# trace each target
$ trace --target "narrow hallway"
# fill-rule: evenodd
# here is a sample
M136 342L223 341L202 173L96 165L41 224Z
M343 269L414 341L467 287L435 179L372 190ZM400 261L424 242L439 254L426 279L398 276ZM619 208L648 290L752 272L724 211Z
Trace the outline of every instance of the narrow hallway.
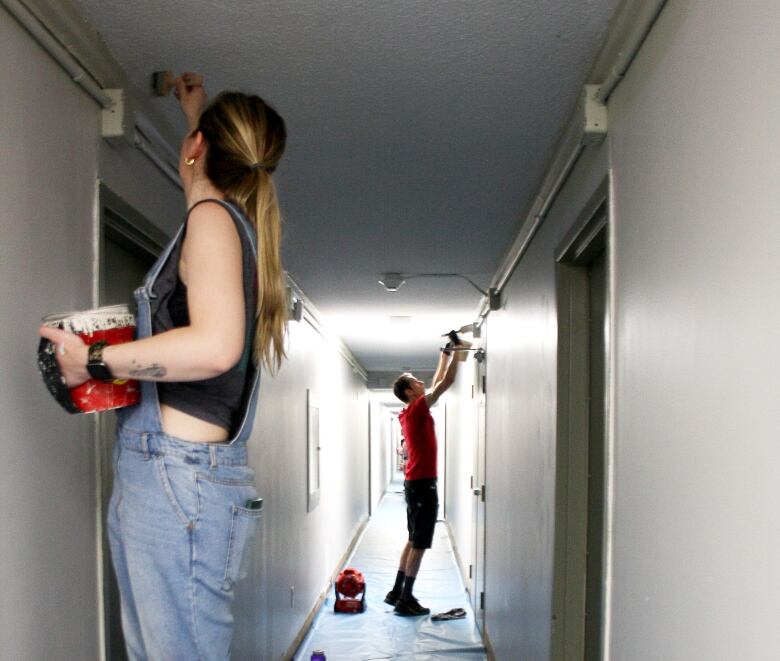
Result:
M402 617L394 615L392 607L383 602L384 595L392 584L405 535L405 509L402 481L397 474L370 520L353 554L344 566L361 570L366 582L366 611L360 615L334 613L335 596L333 590L323 604L307 636L294 657L298 661L308 661L315 650L325 651L328 661L369 661L391 659L395 661L429 661L445 659L468 659L481 660L487 658L468 598L457 568L445 522L438 520L433 547L425 554L415 592L421 603L431 609L431 615L423 617ZM460 607L466 611L465 619L432 621L432 615Z
M127 656L122 598L107 522L121 495L115 411L71 415L51 396L37 359L68 361L77 373L119 388L138 375L152 424L132 430L149 479L135 491L134 517L182 540L174 577L191 578L189 541L218 526L210 584L225 608L220 639L235 661L310 661L312 649L323 648L329 661L483 658L500 661L779 661L780 566L778 400L780 396L780 306L774 304L780 280L780 2L776 0L549 0L318 1L0 0L0 300L3 454L0 475L0 661L123 661L129 657L192 661L183 644L195 636L170 634L177 653ZM403 373L430 387L452 328L472 345L451 387L430 411L435 423L440 524L413 591L433 614L464 607L468 617L454 622L396 616L384 602L405 540L404 501L396 474L403 436L394 384ZM172 342L153 357L110 348L97 339L39 347L38 325L121 304L133 315L137 291L147 322L161 322L172 290L178 325L196 344ZM209 162L221 143L204 114L235 92L274 112L285 126L284 159L277 154L281 127L277 118L228 143L240 146L233 184L222 186ZM192 316L187 299L186 216L202 200L199 191L236 206L243 243L202 240ZM232 404L247 415L217 415L191 400L191 423L216 435L173 433L168 455L148 440L169 436L160 416L189 415L158 396L201 385L233 372ZM281 369L249 370L253 298L273 289L285 358ZM335 616L332 580L344 566L356 566L368 579L367 613ZM251 274L253 233L282 256L275 287L266 288ZM184 112L179 98L159 87L169 73L207 105ZM206 602L182 604L188 588L176 587L163 602L180 616ZM239 431L247 452L220 464L228 432ZM145 614L154 636L178 631ZM165 254L163 275L158 289L147 277ZM165 546L154 557L161 566L174 554ZM184 318L208 321L202 336ZM234 298L233 315L218 311Z

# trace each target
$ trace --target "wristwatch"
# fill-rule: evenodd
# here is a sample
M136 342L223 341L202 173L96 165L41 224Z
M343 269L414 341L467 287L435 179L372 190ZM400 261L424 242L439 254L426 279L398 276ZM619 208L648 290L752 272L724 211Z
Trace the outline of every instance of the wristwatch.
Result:
M103 350L109 344L105 341L99 341L89 346L88 351L88 358L86 368L92 378L104 382L112 381L114 378L110 370L103 360Z

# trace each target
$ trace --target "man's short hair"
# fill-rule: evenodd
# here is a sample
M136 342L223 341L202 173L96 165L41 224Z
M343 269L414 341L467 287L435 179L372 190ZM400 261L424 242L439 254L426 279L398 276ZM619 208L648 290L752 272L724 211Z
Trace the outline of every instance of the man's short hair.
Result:
M394 395L404 403L408 403L408 397L406 394L406 390L411 388L411 381L412 375L409 373L404 373L396 379L393 385L393 389Z

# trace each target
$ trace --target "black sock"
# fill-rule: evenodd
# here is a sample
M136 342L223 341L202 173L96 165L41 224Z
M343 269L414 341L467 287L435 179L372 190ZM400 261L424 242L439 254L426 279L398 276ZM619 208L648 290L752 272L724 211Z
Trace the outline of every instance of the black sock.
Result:
M400 594L404 583L405 575L404 571L398 570L396 578L395 583L391 591L396 594Z
M407 599L411 598L414 584L416 577L406 576L404 581L403 590L401 596L402 598Z

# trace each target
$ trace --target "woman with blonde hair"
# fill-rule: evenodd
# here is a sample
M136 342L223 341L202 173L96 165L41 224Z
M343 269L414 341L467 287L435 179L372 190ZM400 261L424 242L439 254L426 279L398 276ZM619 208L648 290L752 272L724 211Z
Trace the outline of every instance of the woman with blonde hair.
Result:
M228 659L234 621L231 613L234 585L245 571L249 545L260 522L261 504L247 460L246 444L254 420L261 362L274 371L283 360L287 302L280 253L280 216L272 175L284 152L286 134L283 119L259 97L224 91L206 106L206 92L190 73L176 79L176 93L190 128L182 143L179 170L188 209L183 223L135 293L138 306L136 340L122 345L84 344L78 335L42 326L39 332L55 344L58 363L69 388L92 378L141 380L141 402L118 412L118 439L114 457L114 489L107 519L112 557L121 595L123 631L130 659Z

